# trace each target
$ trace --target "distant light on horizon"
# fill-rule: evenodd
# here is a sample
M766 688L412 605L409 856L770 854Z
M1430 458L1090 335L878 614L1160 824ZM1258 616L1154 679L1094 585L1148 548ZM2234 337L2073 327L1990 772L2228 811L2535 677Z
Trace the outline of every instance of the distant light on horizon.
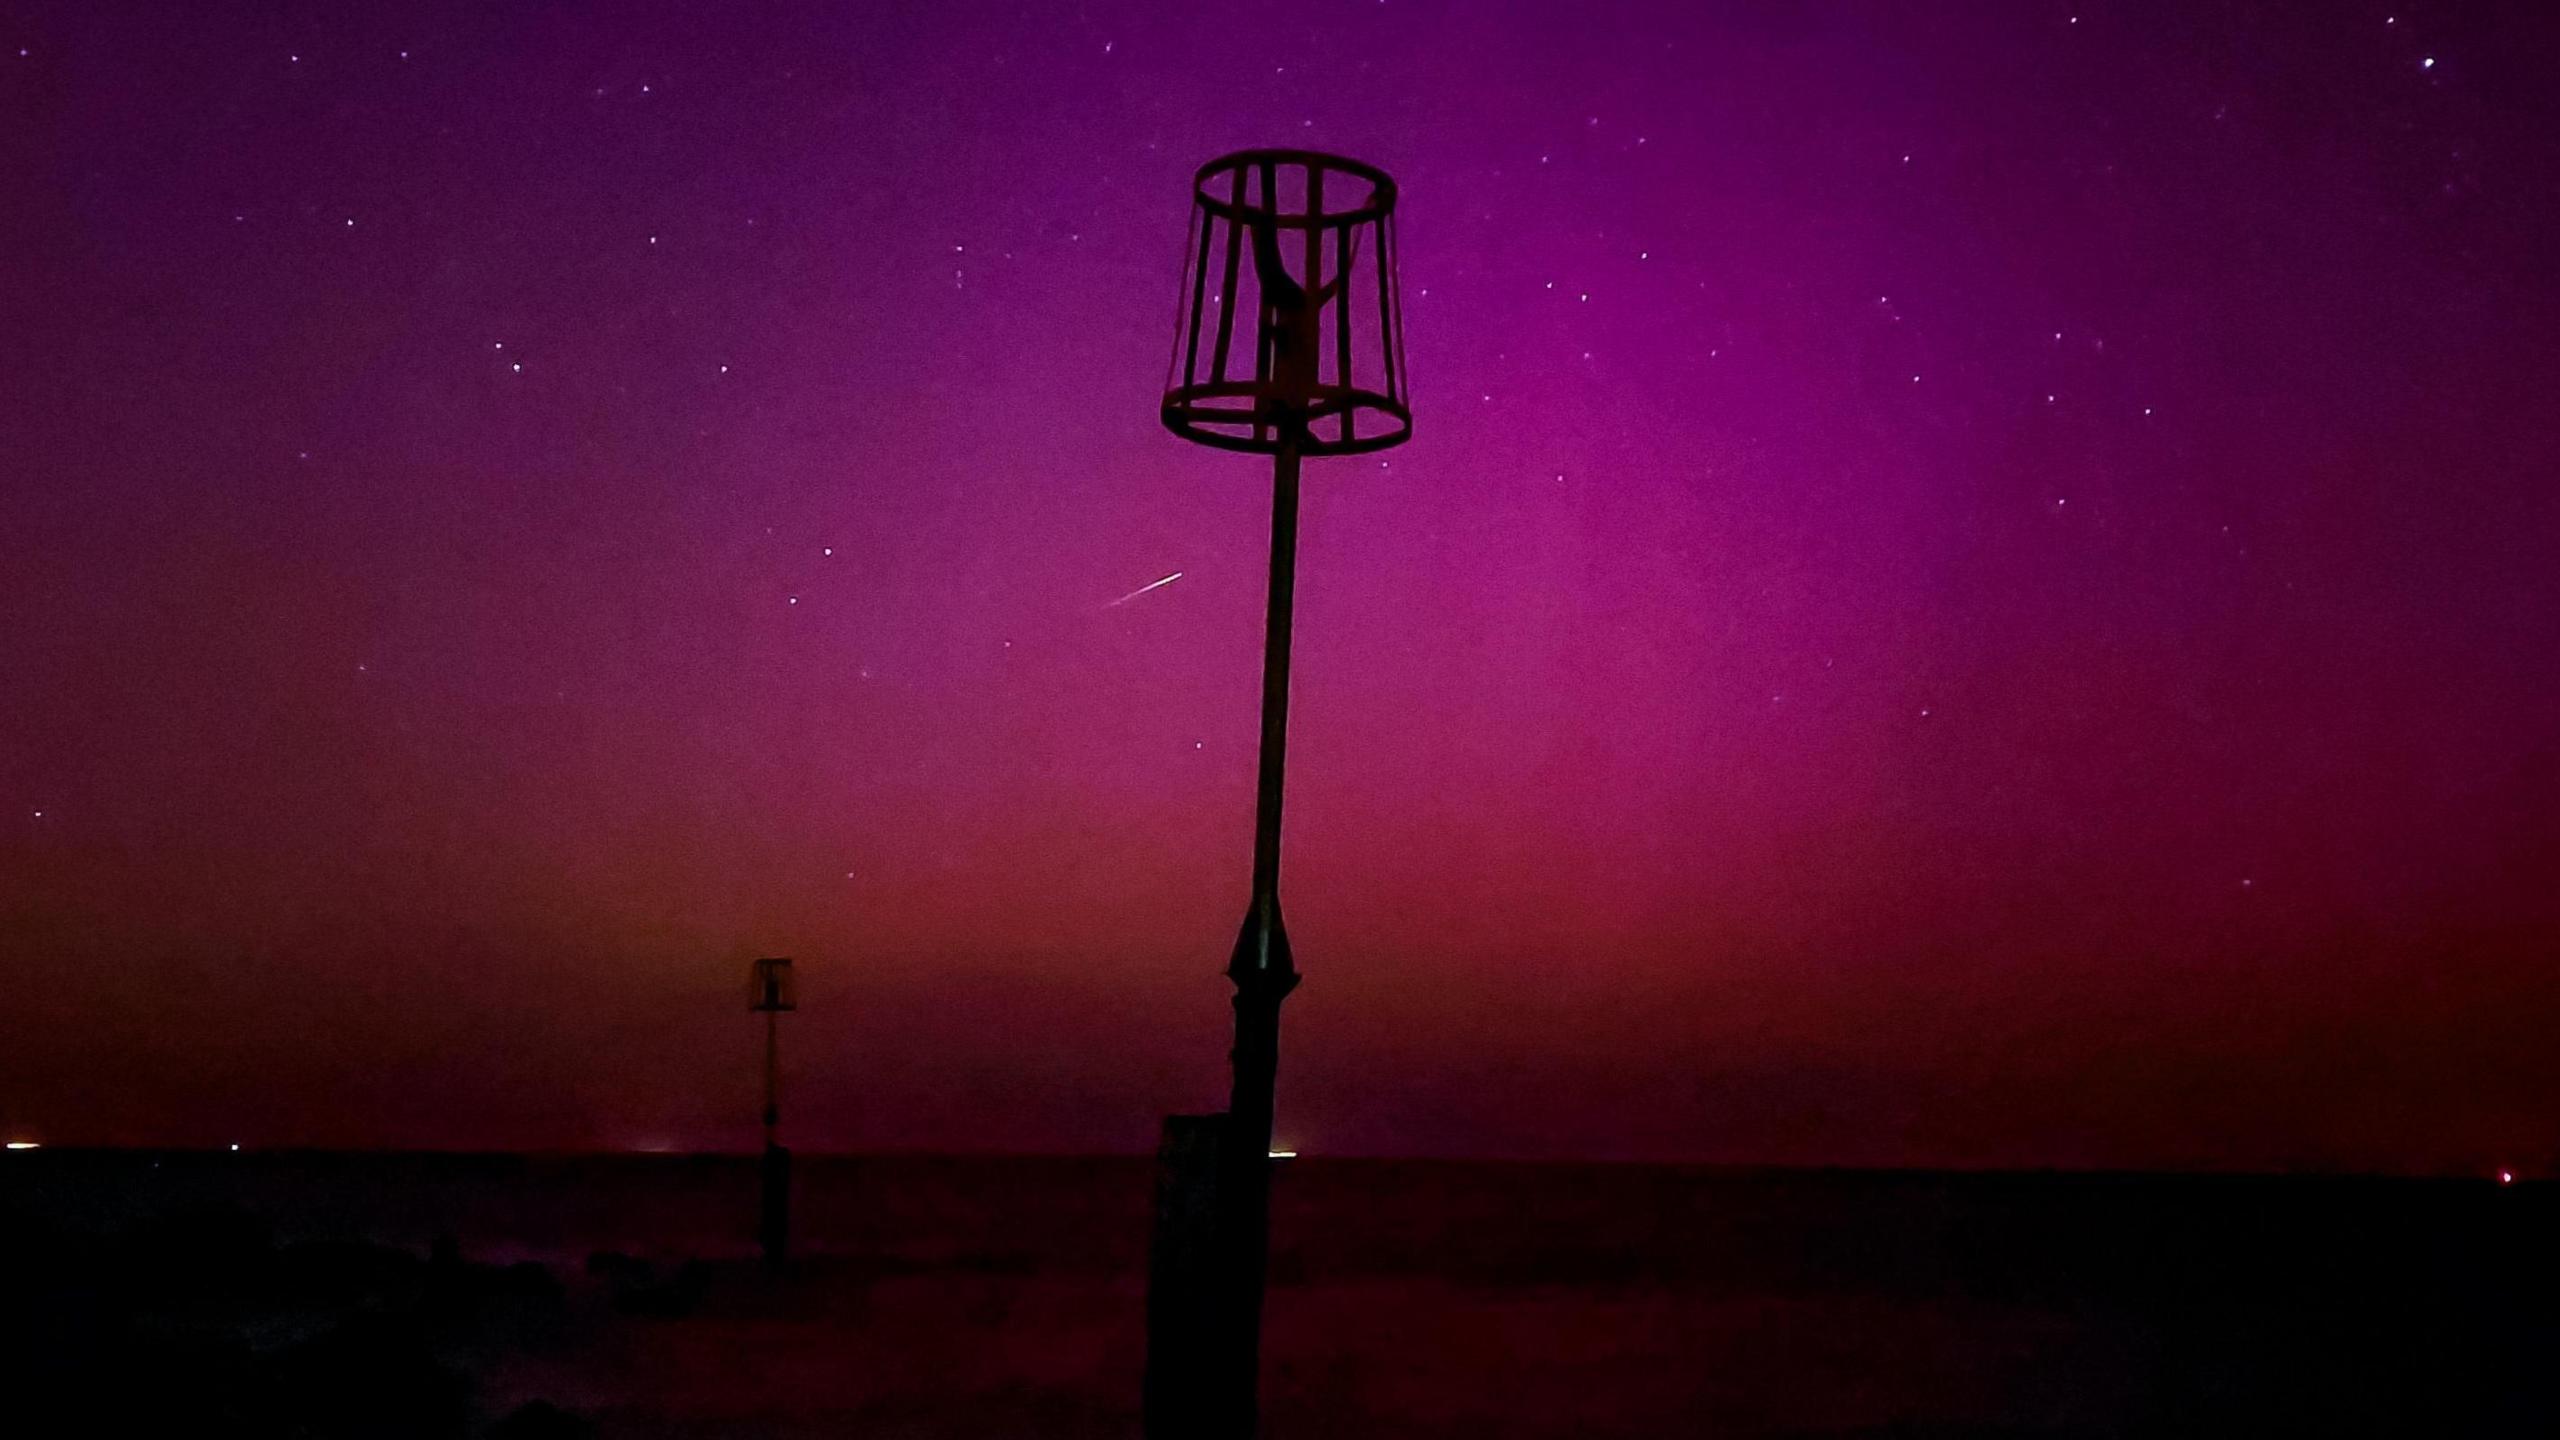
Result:
M1272 1149L1268 1153L1269 1159L1280 1160L1296 1158L1297 1152L1293 1150Z
M7 1141L4 1149L11 1151L29 1151L41 1148L39 1142L29 1141Z
M236 1152L240 1151L241 1147L239 1143L233 1141L228 1148L230 1152Z
M2513 1183L2515 1178L2511 1170L2501 1169L2498 1173L2498 1182L2503 1185L2509 1185Z

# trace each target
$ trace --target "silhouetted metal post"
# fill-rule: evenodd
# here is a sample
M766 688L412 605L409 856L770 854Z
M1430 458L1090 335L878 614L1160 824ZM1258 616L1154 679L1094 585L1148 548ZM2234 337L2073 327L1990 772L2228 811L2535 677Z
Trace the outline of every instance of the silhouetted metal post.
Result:
M1198 171L1173 369L1160 411L1167 428L1198 443L1273 456L1273 500L1253 870L1248 910L1226 972L1235 986L1229 1112L1197 1123L1216 1139L1210 1244L1195 1258L1167 1204L1195 1205L1200 1194L1198 1145L1179 1143L1172 1121L1160 1162L1157 1250L1152 1266L1146 1431L1158 1440L1240 1440L1256 1431L1260 1321L1267 1263L1269 1188L1281 1004L1299 982L1280 909L1279 868L1301 458L1366 452L1401 443L1411 433L1394 266L1394 182L1373 166L1312 152L1263 150L1224 156ZM1230 357L1249 303L1253 314L1252 379L1229 378ZM1174 1331L1185 1315L1208 1323L1207 1336ZM1302 256L1293 274L1283 242L1302 238ZM1354 278L1364 257L1374 280Z
M764 1258L769 1266L780 1267L787 1260L790 1163L789 1151L778 1143L779 1104L778 1015L796 1009L796 990L789 958L773 958L756 960L751 968L750 1009L766 1016L762 1120L764 1143L760 1164L761 1185L758 1236Z

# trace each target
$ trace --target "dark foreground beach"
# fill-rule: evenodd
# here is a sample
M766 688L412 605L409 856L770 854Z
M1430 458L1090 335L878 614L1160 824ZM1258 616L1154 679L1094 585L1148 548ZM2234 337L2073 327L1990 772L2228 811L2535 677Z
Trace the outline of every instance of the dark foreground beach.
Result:
M1808 1172L1299 1160L1280 1169L1266 1358L1268 1431L1276 1437L2560 1434L2560 1257L2552 1187L2479 1181ZM1151 1170L1134 1159L802 1159L796 1221L804 1259L777 1278L752 1260L753 1162L741 1158L36 1153L0 1156L0 1309L13 1433L712 1436L1135 1436Z

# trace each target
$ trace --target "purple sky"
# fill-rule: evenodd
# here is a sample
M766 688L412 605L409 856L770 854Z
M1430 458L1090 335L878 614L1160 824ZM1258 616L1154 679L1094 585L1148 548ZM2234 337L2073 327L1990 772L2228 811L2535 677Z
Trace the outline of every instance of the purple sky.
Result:
M2560 1166L2560 770L2556 24L2519 7L2348 5L1029 5L154 7L37 1L0 31L0 1130L53 1142L746 1146L754 1139L748 957L798 956L808 1009L788 1022L788 1131L803 1148L1145 1149L1159 1115L1223 1099L1228 950L1247 881L1268 467L1174 441L1156 424L1192 168L1248 144L1337 149L1397 176L1417 438L1389 455L1308 466L1285 876L1303 987L1286 1011L1278 1142L1313 1151L1945 1164Z

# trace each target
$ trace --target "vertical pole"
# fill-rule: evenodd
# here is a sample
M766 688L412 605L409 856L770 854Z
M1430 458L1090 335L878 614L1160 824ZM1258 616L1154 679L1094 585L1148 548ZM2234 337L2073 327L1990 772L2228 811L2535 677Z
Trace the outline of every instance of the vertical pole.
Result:
M1236 988L1232 1088L1220 1190L1224 1297L1228 1306L1224 1393L1231 1407L1224 1433L1247 1440L1256 1428L1260 1326L1268 1249L1269 1148L1272 1135L1280 1007L1298 980L1282 920L1278 886L1300 461L1296 417L1282 418L1282 443L1276 454L1252 898L1228 972Z
M780 1268L787 1258L788 1230L789 1155L778 1143L778 1010L768 1008L763 1117L765 1143L761 1163L762 1190L759 1232L763 1256L769 1266Z

